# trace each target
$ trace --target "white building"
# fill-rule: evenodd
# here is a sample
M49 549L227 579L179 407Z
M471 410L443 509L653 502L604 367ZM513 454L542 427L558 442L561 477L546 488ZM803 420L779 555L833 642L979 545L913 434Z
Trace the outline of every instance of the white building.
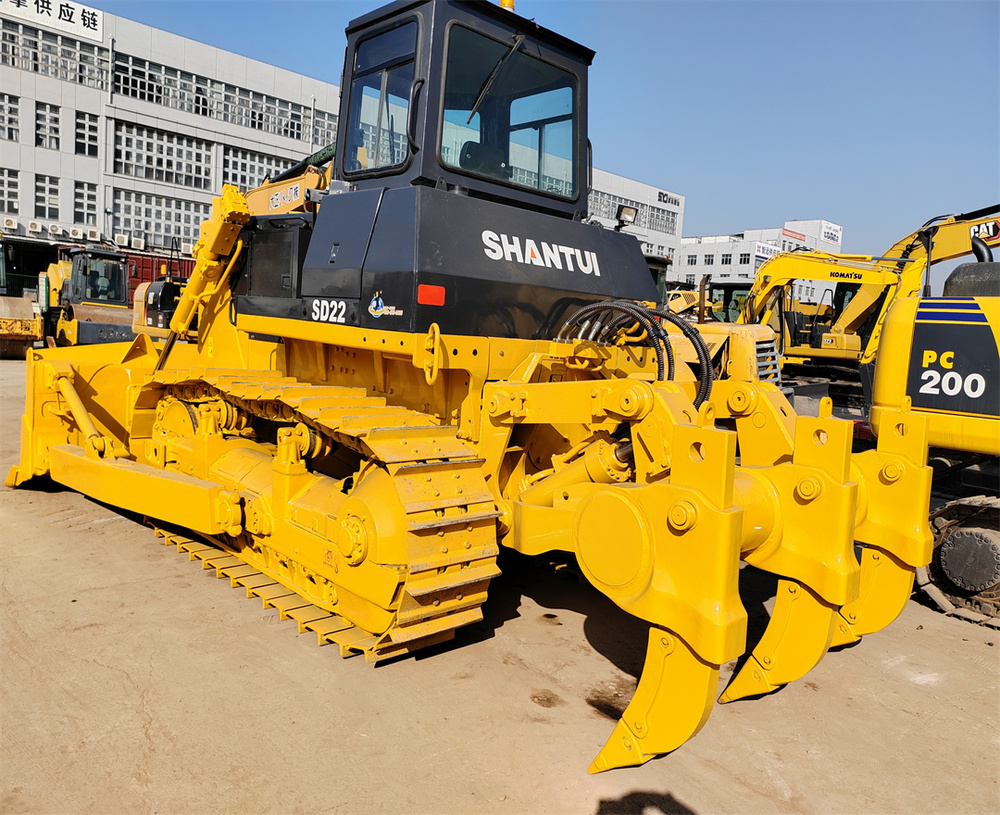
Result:
M671 277L681 283L698 284L704 275L710 275L712 282L734 282L743 279L751 282L757 269L766 260L779 252L805 249L833 253L841 252L843 227L825 220L786 221L781 228L758 229L727 235L682 238L680 247ZM795 296L811 301L822 293L814 285L804 284L796 287Z
M622 204L637 207L638 213L634 224L624 229L626 233L635 235L641 243L645 254L662 258L670 258L675 265L681 244L685 198L681 195L606 172L594 168L592 178L593 186L589 199L590 217L613 229L618 208Z
M0 213L5 234L81 238L88 230L123 236L135 249L192 245L197 239L199 226L210 210L211 199L227 182L245 188L257 185L267 173L289 167L335 138L339 92L335 86L65 0L42 3L5 0L0 6Z
M185 252L197 240L200 223L209 213L212 198L226 183L245 189L259 185L266 176L287 168L336 139L339 87L87 7L73 0L0 0L0 232L42 239L80 239L102 233L137 249L175 246ZM595 169L590 205L595 218L612 228L618 203L638 206L637 224L625 230L638 235L647 254L673 256L680 245L684 197Z

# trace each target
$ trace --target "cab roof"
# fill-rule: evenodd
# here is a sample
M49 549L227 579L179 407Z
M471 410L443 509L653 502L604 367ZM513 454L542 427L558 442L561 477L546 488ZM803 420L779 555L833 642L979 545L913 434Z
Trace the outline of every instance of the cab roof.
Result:
M448 4L467 8L492 18L501 23L524 32L583 61L590 66L595 55L594 51L552 30L539 25L532 19L525 18L488 0L395 0L390 3L351 21L346 30L348 37L359 30L367 29L381 21L399 14L412 8Z

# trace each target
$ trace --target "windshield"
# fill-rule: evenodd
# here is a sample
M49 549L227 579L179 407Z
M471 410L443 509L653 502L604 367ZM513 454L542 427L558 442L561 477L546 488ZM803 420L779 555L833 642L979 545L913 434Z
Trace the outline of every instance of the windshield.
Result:
M527 54L517 38L505 44L455 24L450 32L446 65L444 110L441 130L440 159L446 167L570 199L576 198L577 77Z
M78 279L83 299L124 303L126 298L126 286L125 265L121 260L107 258L78 256L75 260L73 277Z
M745 288L720 287L712 286L710 300L715 306L715 316L721 321L735 323L740 315L749 292L749 285Z

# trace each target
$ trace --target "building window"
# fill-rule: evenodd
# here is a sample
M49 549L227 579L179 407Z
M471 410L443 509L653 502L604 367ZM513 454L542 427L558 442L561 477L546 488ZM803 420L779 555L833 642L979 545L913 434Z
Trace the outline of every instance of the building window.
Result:
M131 233L137 237L143 237L150 245L169 248L175 240L179 243L195 243L199 236L201 223L209 216L211 206L185 199L156 196L116 189L114 193L114 214L113 231Z
M59 150L59 106L36 102L36 123L35 146Z
M687 265L692 266L697 264L697 255L687 255Z
M726 253L721 255L721 259L720 264L724 266L728 266L732 264L732 254Z
M76 154L97 157L98 153L98 116L77 110L76 117L75 148Z
M59 220L59 178L46 175L35 175L35 205L34 209L35 217L55 220Z
M692 285L695 283L695 275L691 274L685 275L686 283Z
M0 64L103 90L108 88L109 50L100 46L79 41L70 37L40 30L5 18L2 22L2 42L0 46ZM67 9L72 8L72 4L64 3Z
M134 124L115 121L115 153L113 173L197 189L211 189L211 143Z
M226 146L223 155L223 164L222 183L234 185L243 190L253 189L261 184L266 177L274 177L294 165L294 161L273 156Z
M19 139L19 97L7 94L0 93L0 138L17 142Z
M741 253L739 257L739 261L740 265L748 265L750 262L750 253Z
M18 178L19 174L17 170L0 168L0 211L16 216L19 212Z
M316 110L313 119L313 127L312 144L318 148L322 148L335 142L337 134L338 118L336 114Z
M74 223L97 227L97 185L89 183L76 181L74 199Z
M619 205L634 206L637 210L637 216L634 225L638 228L674 235L676 234L677 213L658 207L598 190L591 190L588 200L588 211L593 216L614 221Z
M709 266L714 265L714 254L706 254L704 258L704 265Z
M337 117L335 113L311 109L300 104L117 52L114 65L114 89L116 93L170 108L322 146L332 143L336 139Z

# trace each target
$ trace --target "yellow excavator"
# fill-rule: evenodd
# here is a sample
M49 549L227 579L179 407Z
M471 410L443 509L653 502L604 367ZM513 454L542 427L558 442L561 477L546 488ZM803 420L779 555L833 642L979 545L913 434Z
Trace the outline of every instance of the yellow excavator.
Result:
M973 254L980 260L991 260L990 247L1000 246L1000 204L973 212L933 218L919 229L894 244L883 256L835 255L818 252L781 253L768 260L757 272L752 290L743 305L739 319L742 324L768 324L777 332L785 377L859 379L870 401L871 381L885 315L896 298L920 296L929 269L934 264ZM805 280L826 285L819 303L804 303L794 296L795 286Z
M759 377L755 357L729 341L724 325L706 332L656 305L656 288L636 238L587 223L587 70L594 52L505 8L458 0L399 0L349 24L336 156L314 210L266 214L232 187L224 187L201 231L192 278L175 296L148 297L134 342L29 352L20 459L7 476L8 487L28 487L42 475L103 502L146 516L165 540L340 651L377 663L450 639L458 627L479 624L501 545L531 557L567 552L593 587L649 625L646 660L637 691L589 770L638 765L679 747L705 724L717 699L720 667L747 652L747 617L738 593L741 560L780 577L771 623L719 700L724 702L774 690L808 672L833 644L853 642L890 624L908 603L916 572L931 559L926 418L903 404L883 415L897 432L881 434L876 449L852 455L853 424L834 417L827 399L816 417L797 416L779 388ZM162 340L141 329L162 304L172 311ZM731 335L757 343L751 327L736 327ZM725 366L711 345L731 349Z
M945 282L942 297L898 298L887 315L875 371L870 421L878 435L894 432L891 417L904 402L927 420L936 492L949 493L952 500L935 510L930 520L936 539L932 563L918 570L918 583L941 610L1000 629L1000 500L996 494L1000 480L1000 287L1000 262L979 262L959 265Z

